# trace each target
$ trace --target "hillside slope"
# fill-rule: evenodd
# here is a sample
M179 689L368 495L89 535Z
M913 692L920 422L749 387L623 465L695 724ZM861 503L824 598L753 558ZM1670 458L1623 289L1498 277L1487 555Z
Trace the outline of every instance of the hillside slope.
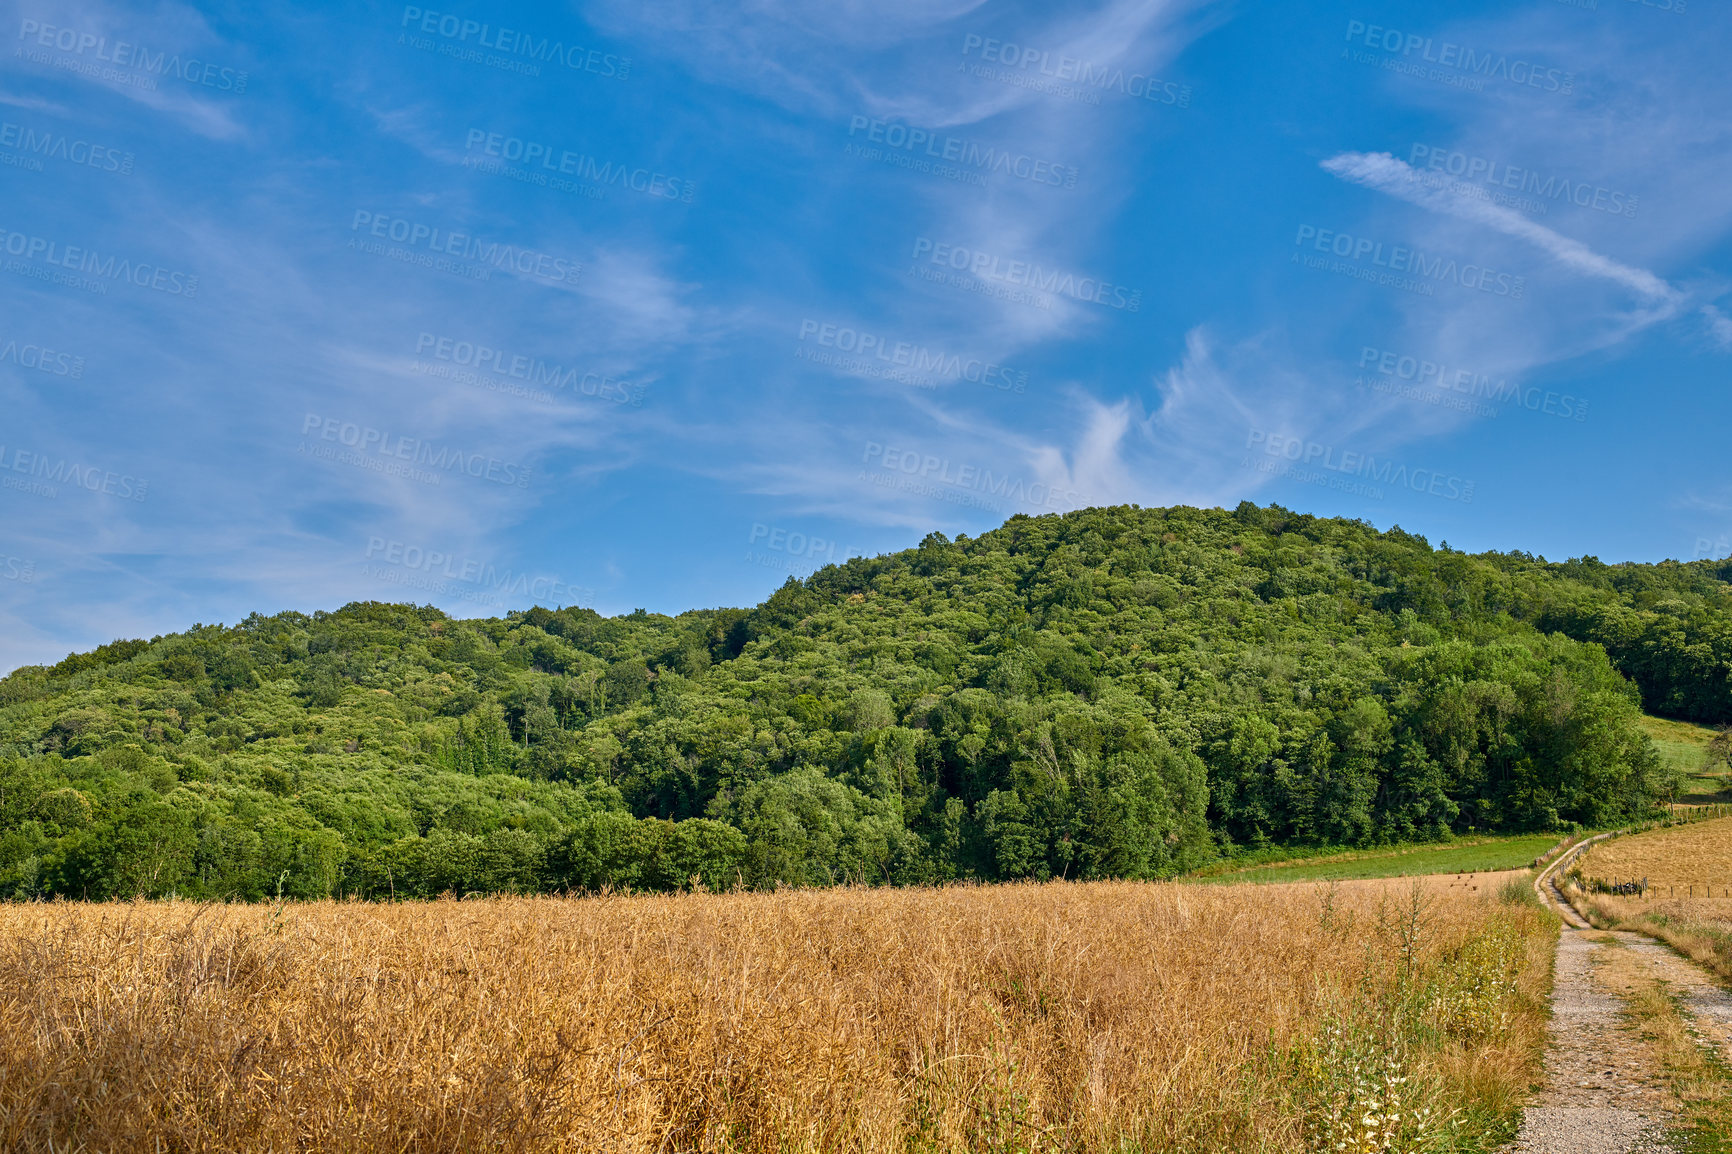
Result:
M1616 565L1434 549L1420 536L1245 504L1236 511L1118 507L1011 521L975 539L931 535L913 550L829 567L754 607L604 618L580 608L459 622L432 608L362 602L311 616L291 612L109 646L0 680L0 895L419 895L480 890L796 883L1166 875L1210 859L1226 844L1374 842L1607 821L1645 810L1675 787L1638 724L1640 706L1708 722L1732 721L1732 564Z

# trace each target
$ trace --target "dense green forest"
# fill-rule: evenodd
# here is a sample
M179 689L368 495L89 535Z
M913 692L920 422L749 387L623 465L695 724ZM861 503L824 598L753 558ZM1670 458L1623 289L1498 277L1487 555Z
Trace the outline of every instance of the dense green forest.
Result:
M1235 510L1107 508L1011 521L975 539L930 535L913 550L827 567L752 608L604 617L580 607L463 621L429 607L362 602L310 616L292 611L148 640L123 640L0 679L0 896L428 896L453 892L1173 875L1243 846L1386 842L1609 822L1650 810L1676 787L1638 727L1639 709L1712 723L1732 721L1732 561L1618 565L1433 548L1422 536L1246 504Z

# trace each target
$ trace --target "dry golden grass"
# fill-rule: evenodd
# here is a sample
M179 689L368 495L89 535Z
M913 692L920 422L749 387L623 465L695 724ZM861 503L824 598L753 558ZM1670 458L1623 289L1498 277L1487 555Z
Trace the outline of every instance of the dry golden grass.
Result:
M1645 899L1604 894L1578 895L1591 898L1596 908L1609 917L1629 919L1637 916L1652 917L1671 922L1696 924L1708 929L1732 934L1732 896L1722 897L1717 887L1713 899L1701 897L1702 887L1697 887L1697 897L1689 898L1681 895L1675 898L1651 897Z
M1640 898L1588 892L1573 885L1565 891L1574 907L1597 928L1637 930L1665 942L1682 954L1714 972L1727 981L1732 981L1732 898Z
M1660 896L1683 896L1693 884L1696 896L1706 897L1708 886L1713 885L1714 893L1732 896L1732 817L1701 821L1608 839L1587 849L1577 868L1584 878L1610 880L1646 878Z
M1582 881L1569 890L1570 901L1596 926L1636 930L1658 938L1692 959L1732 981L1732 819L1713 819L1617 837L1593 845L1570 871ZM1647 878L1649 890L1643 898L1590 892L1593 883Z
M0 1150L225 1151L290 1150L1222 1150L1419 1149L1445 1132L1452 1111L1463 1133L1506 1124L1538 1066L1554 923L1534 905L1497 901L1495 889L1431 883L1421 910L1404 883L1235 887L1109 884L473 901L394 905L322 902L271 908L180 903L0 905Z

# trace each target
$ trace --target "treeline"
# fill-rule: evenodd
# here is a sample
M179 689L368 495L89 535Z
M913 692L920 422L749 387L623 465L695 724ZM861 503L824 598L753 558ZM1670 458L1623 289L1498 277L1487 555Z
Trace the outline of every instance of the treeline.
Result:
M331 613L287 613L109 645L0 679L0 896L423 897L446 893L934 882L956 879L1162 877L1241 846L1375 843L1614 821L1648 812L1675 788L1637 724L1640 707L1706 722L1732 721L1732 564L1604 565L1590 558L1556 564L1522 554L1464 555L1411 534L1246 504L1235 510L1107 508L1011 521L975 539L930 535L914 550L829 567L752 608L604 617L579 607L460 622L433 608L360 602Z

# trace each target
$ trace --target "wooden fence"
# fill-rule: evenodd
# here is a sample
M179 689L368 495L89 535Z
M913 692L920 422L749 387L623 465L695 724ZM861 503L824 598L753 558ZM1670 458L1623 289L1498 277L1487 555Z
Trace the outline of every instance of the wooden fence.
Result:
M1607 880L1595 878L1579 880L1581 885L1590 892L1638 897L1650 900L1699 897L1712 898L1716 895L1714 883L1708 882L1656 885L1650 885L1648 878ZM1732 884L1721 883L1718 892L1720 898L1732 898Z

